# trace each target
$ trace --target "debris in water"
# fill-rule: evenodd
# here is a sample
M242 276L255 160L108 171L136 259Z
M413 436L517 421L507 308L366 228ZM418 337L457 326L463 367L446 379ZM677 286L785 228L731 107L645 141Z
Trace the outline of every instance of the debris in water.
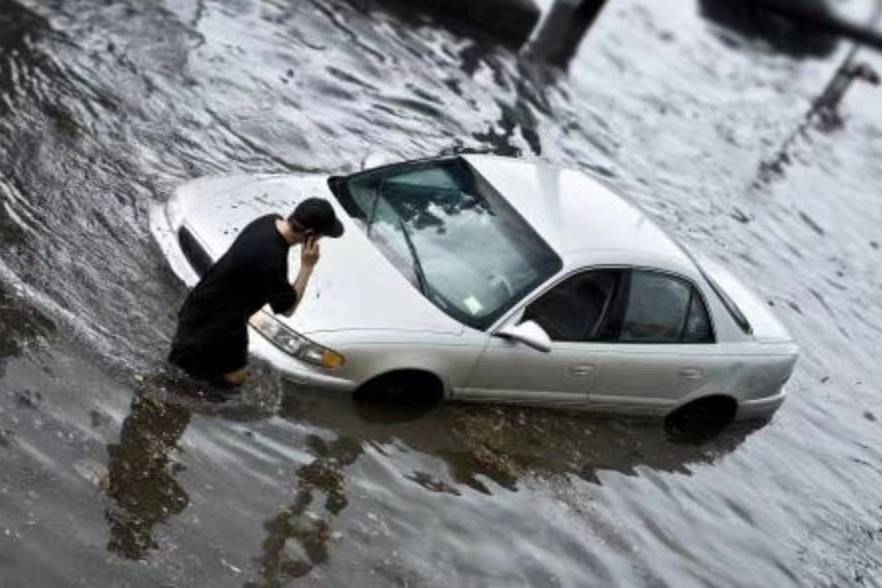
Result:
M224 558L220 558L220 562L223 566L231 571L236 574L242 573L242 569L228 562Z
M0 429L0 447L8 448L15 442L14 435L13 431L8 429Z
M107 490L108 486L108 471L105 465L93 460L88 459L77 462L73 465L74 469L81 477L92 485L103 490Z
M798 214L801 219L816 233L821 236L825 235L825 231L819 224L806 214L799 210Z
M455 496L461 496L461 492L450 484L442 480L436 478L425 472L415 471L414 473L404 477L415 482L427 490L437 493L449 494Z
M89 413L91 425L94 428L99 428L104 426L110 424L112 420L110 416L96 409L92 409Z
M38 392L27 389L15 392L15 396L19 404L19 405L30 408L36 408L42 400L42 395Z

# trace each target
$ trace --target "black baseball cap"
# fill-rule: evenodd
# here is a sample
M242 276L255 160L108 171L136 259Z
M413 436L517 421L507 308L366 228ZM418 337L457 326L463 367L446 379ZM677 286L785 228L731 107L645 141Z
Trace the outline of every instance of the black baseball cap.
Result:
M344 228L331 205L327 200L320 198L308 198L297 205L290 218L304 229L310 229L322 236L337 238L344 234Z

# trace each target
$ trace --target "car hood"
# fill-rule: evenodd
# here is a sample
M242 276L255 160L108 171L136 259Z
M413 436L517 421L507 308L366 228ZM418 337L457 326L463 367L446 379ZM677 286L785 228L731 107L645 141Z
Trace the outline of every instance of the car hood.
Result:
M242 228L257 217L271 213L286 215L301 201L310 197L325 197L334 207L346 230L342 238L321 240L321 257L302 301L292 317L276 316L286 325L302 334L347 330L379 330L462 333L463 325L445 314L425 298L382 254L340 206L328 186L326 176L254 175L205 177L186 183L177 189L167 205L167 214L174 230L185 225L215 261L225 252ZM289 275L292 282L300 268L299 247L292 247L289 256Z

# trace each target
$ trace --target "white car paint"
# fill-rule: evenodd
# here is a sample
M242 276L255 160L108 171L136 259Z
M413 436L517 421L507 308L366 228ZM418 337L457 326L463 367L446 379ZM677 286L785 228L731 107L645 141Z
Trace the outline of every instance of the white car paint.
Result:
M345 355L345 366L332 370L315 367L287 355L250 328L250 351L270 361L296 381L350 391L378 375L401 369L419 369L438 375L449 399L569 406L587 410L662 415L702 396L723 395L738 400L738 418L770 415L785 400L784 384L793 370L798 351L787 332L762 301L721 266L701 257L701 267L738 306L753 328L751 335L743 332L689 254L632 202L583 172L492 156L468 155L463 158L507 199L561 257L563 269L515 306L484 333L459 323L426 299L378 249L354 219L348 216L329 189L327 176L243 175L202 178L181 185L165 205L151 211L151 228L174 272L191 288L199 280L180 248L176 232L185 226L215 260L227 249L241 228L256 217L272 212L287 215L300 200L313 196L329 199L347 229L343 239L322 242L322 257L306 295L292 318L277 317L285 326ZM698 287L703 295L716 335L715 344L552 343L549 354L495 335L502 329L518 325L528 304L572 274L590 267L644 267L680 276ZM292 280L299 267L299 252L293 248L288 262Z

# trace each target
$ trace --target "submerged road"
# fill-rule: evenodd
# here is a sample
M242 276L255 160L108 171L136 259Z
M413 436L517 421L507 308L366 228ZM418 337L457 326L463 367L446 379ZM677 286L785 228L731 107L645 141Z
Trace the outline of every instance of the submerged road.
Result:
M748 25L702 1L677 3L619 0L609 6L565 75L543 73L515 54L425 22L406 22L371 2L303 1L117 0L0 0L0 586L392 586L719 586L882 585L882 373L878 358L882 331L882 116L877 87L856 82L837 104L840 125L804 124L852 46L849 42ZM183 293L149 236L146 212L185 179L224 172L346 171L372 150L407 158L473 148L542 159L601 172L682 240L724 263L759 291L795 335L803 350L786 403L770 423L732 429L699 446L672 443L657 423L636 423L535 410L445 405L415 420L392 410L354 405L348 397L295 388L263 366L241 400L220 404L197 401L164 375L163 362ZM882 72L881 54L861 49L855 58Z

